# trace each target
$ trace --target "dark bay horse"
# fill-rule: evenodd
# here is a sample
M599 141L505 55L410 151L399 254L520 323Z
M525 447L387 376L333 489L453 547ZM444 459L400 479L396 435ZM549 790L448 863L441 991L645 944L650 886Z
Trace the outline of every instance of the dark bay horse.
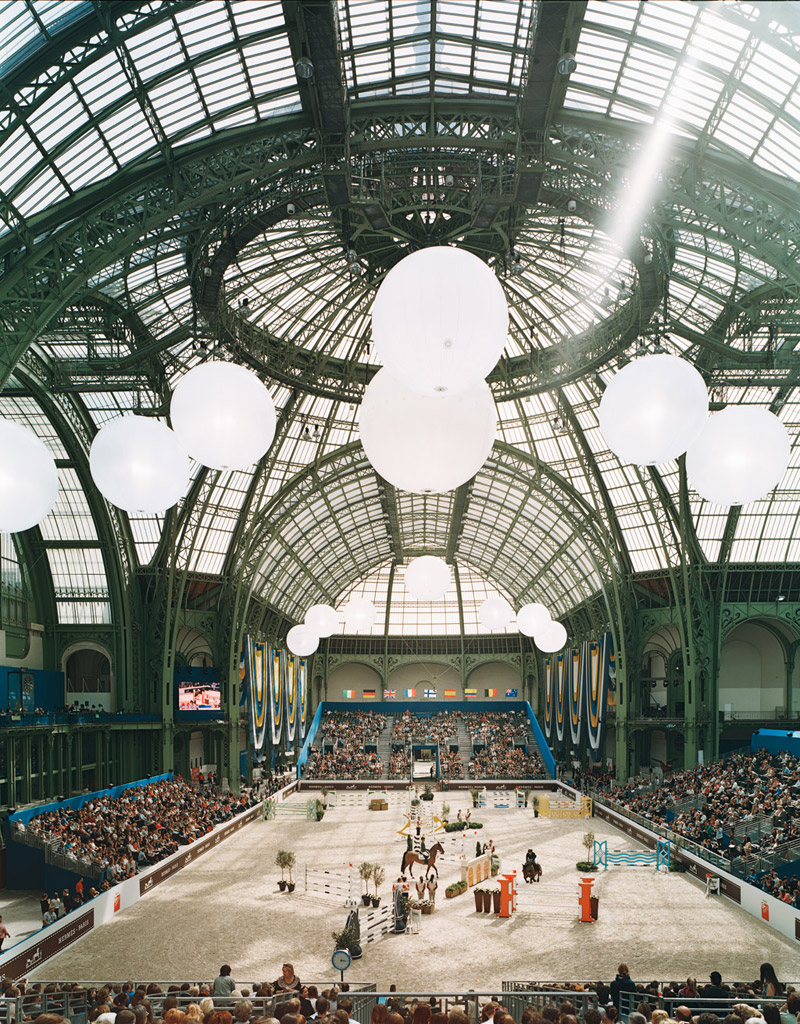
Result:
M401 874L405 874L407 867L412 878L413 872L412 867L414 863L422 864L426 869L431 867L438 877L438 870L435 865L435 860L439 854L444 854L444 849L440 842L436 842L430 849L423 854L418 853L412 850L404 853L401 864Z

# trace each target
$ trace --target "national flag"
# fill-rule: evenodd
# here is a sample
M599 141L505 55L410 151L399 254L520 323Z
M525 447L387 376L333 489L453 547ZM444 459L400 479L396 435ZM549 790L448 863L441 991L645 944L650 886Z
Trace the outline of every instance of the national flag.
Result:
M485 697L489 698L492 697L497 697L497 689L485 689Z
M464 697L477 697L477 688L472 688L464 687Z
M376 695L376 691L373 689L364 689L363 692L363 699L374 699Z
M410 689L405 689L404 694L405 698L416 698L416 691L415 687Z
M424 697L434 699L437 697L437 689L424 689Z
M518 688L506 689L505 696L508 698L518 698Z
M444 698L456 698L456 689L444 689Z
M383 693L384 699L388 700L392 700L396 698L396 690L392 689L384 689Z
M343 699L351 699L355 698L355 690L343 689Z

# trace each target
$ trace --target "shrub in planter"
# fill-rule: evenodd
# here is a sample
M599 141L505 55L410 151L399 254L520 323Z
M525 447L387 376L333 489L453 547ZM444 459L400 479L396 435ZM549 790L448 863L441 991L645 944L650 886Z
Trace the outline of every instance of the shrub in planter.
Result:
M365 891L362 895L362 902L364 906L370 906L369 882L373 875L374 865L370 862L362 862L359 866L359 873L365 887Z
M580 861L576 863L576 867L579 871L586 872L591 872L595 871L599 868L596 863L588 861Z
M494 913L499 914L501 909L501 890L495 888L492 892L493 907Z
M483 909L483 890L479 888L475 888L474 893L475 907L476 911L480 913Z
M671 859L668 867L668 871L676 873L687 873L687 866L683 863L676 860Z
M372 907L377 908L380 904L380 897L378 893L378 889L385 879L385 870L381 865L375 864L372 867L372 879L375 891L375 894L372 898Z
M278 850L275 859L275 863L281 870L281 879L277 882L282 893L286 890L287 883L285 877L285 873L286 869L294 865L294 855L288 851L282 850Z
M434 797L433 791L430 785L426 784L420 799L427 801L432 801Z
M457 882L446 886L445 893L446 898L453 898L461 894L466 886L466 883Z

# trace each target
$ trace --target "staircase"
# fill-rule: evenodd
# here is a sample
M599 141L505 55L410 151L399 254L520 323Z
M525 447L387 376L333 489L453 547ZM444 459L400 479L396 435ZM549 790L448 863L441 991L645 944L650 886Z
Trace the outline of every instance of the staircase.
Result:
M459 715L458 722L457 741L464 772L464 778L469 778L468 767L473 748L470 736L462 718Z
M389 721L385 729L378 735L377 742L377 751L381 759L383 769L381 779L388 779L389 767L389 763L391 752L391 741L392 719L389 715Z

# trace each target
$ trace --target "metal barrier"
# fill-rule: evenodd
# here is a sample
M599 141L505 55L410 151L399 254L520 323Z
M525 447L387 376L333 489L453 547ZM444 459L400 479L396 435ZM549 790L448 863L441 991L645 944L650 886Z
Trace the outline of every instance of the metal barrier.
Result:
M714 1013L722 1020L732 1009L734 1005L745 1004L759 1009L766 1003L772 1003L779 1006L784 1002L784 995L771 999L753 996L733 996L728 999L717 999L700 997L672 997L654 996L648 993L621 991L619 995L620 1020L627 1021L628 1014L635 1011L640 1001L645 1001L651 1009L664 1008L673 1018L675 1007L684 1005L691 1009L693 1016L707 1010Z

